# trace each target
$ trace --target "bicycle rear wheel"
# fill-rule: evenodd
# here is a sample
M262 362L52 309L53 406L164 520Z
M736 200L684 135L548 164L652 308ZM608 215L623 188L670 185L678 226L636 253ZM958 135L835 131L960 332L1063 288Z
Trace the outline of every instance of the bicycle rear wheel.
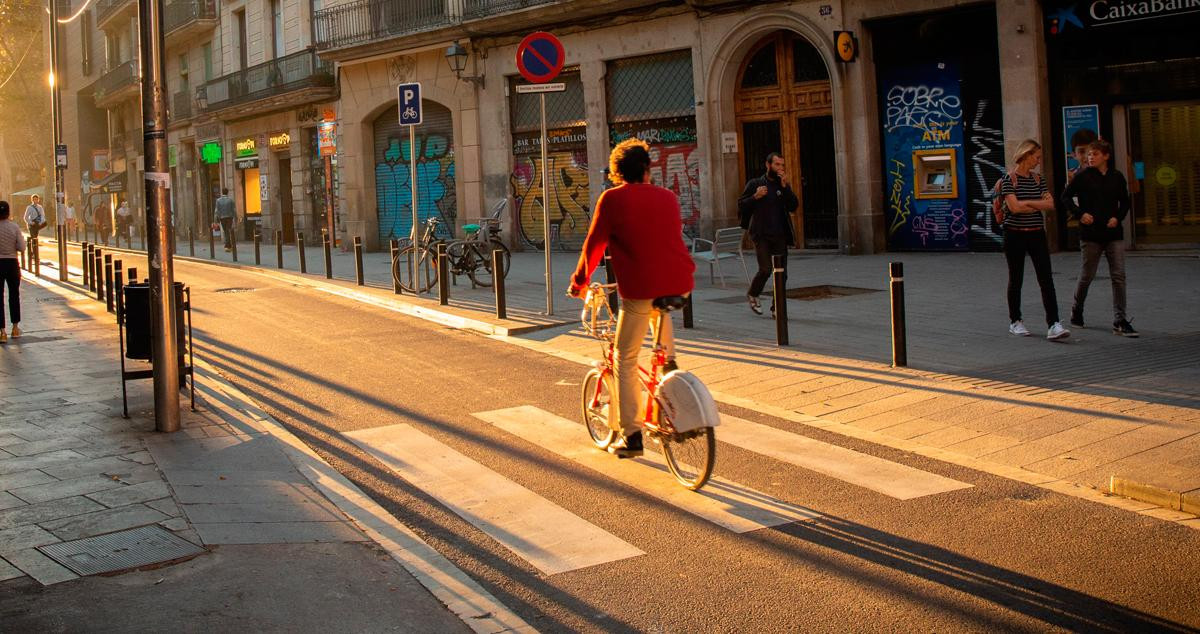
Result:
M605 450L616 439L617 433L610 428L609 421L612 394L614 389L613 378L611 374L607 374L598 369L593 369L588 372L583 383L581 399L583 418L589 434L596 446Z
M490 251L486 252L486 243L472 242L465 246L462 263L468 275L476 285L484 287L491 287L493 282L493 265Z
M431 248L425 247L418 250L415 246L410 245L401 250L393 265L393 279L405 291L411 293L417 292L418 283L413 278L413 264L415 259L418 268L420 292L426 292L436 284L438 278L436 262L436 252Z
M712 427L704 427L686 432L662 436L662 449L669 470L682 485L691 490L699 490L710 478L715 462L715 435Z

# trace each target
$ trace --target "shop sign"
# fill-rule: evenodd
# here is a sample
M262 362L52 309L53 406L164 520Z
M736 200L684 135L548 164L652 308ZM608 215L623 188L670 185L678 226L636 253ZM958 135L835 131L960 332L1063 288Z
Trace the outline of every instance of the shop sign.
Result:
M551 129L547 131L548 145L548 152L577 151L586 151L587 147L586 127L580 126L567 128ZM539 154L541 150L539 131L513 133L513 155L519 155Z
M258 154L256 139L249 137L235 142L235 159L256 158Z
M695 122L693 117L678 117L674 118L649 121L618 123L610 124L610 145L614 145L628 138L635 137L651 145L689 143L697 143L697 135Z
M290 147L291 138L289 133L285 131L274 134L268 135L268 145L271 150L284 150Z
M1083 30L1089 28L1106 26L1152 19L1170 17L1200 12L1200 0L1093 0L1089 2L1075 3L1053 10L1047 9L1048 31L1052 36L1075 29Z
M201 162L207 164L219 164L222 159L222 147L219 141L210 141L201 145L200 152Z
M336 152L335 138L336 132L336 123L327 121L318 126L318 136L319 152L320 156L333 156Z
M834 31L835 46L839 61L846 63L855 62L858 52L858 42L856 36L851 31Z
M173 168L177 166L177 145L168 145L168 167Z
M108 175L110 171L109 156L109 151L105 149L103 150L92 150L92 164L91 175L94 180L98 180L102 179Z

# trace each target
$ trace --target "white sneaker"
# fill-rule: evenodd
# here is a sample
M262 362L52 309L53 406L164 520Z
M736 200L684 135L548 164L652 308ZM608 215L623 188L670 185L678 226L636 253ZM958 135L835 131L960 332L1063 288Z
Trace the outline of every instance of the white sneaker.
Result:
M1061 322L1056 322L1047 330L1047 340L1057 340L1064 339L1070 336L1070 331L1062 326Z
M1009 329L1010 333L1017 336L1028 336L1032 335L1020 319L1011 323Z

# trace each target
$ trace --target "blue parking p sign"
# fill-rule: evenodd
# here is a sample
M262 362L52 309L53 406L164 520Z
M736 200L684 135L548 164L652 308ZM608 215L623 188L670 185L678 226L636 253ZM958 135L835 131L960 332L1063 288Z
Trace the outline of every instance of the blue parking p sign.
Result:
M398 85L398 101L399 121L400 125L416 125L422 123L421 91L419 82Z

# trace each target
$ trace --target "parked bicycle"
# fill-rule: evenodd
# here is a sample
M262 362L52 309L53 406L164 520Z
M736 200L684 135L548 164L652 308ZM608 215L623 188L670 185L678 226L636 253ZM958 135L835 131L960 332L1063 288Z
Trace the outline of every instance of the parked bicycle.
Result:
M434 216L426 221L419 249L410 243L401 249L393 264L393 277L402 290L409 292L427 292L438 282L437 251L438 245L446 244L449 273L454 276L467 275L472 281L474 286L492 287L495 272L493 268L492 251L498 249L503 252L501 276L506 276L511 264L511 253L500 239L500 218L507 201L503 201L495 207L492 215L479 224L463 225L464 239L445 240L436 236L440 220Z
M647 395L639 420L644 439L660 444L668 469L683 486L691 490L699 490L710 479L715 461L715 428L719 423L719 414L714 400L704 384L693 374L678 369L663 375L666 353L661 341L662 324L669 312L682 308L687 301L682 295L656 298L652 304L656 310L655 339L649 367L638 365L638 381ZM616 319L609 308L607 296L617 285L591 283L585 295L581 318L586 333L602 342L602 357L586 375L582 386L582 415L590 436L597 447L606 450L622 435L610 410L611 396L617 388L614 375L615 355L614 341Z

